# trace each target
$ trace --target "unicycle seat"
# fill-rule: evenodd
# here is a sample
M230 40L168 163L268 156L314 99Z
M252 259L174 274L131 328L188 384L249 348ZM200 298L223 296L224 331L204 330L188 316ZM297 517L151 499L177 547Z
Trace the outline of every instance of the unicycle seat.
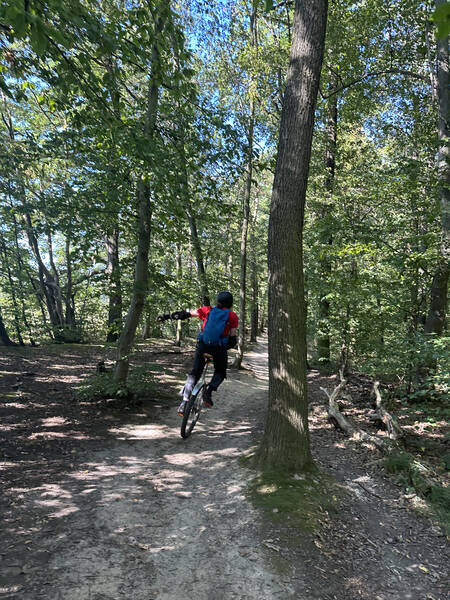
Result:
M204 353L203 356L205 358L208 360L213 360L213 356L212 355L208 353Z

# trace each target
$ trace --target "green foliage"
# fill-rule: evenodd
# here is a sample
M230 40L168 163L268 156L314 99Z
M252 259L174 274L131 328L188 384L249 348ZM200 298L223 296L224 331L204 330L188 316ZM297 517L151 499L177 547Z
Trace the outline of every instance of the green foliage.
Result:
M450 352L449 354L450 341L450 337L427 337L420 335L414 349L414 353L413 368L417 370L424 370L413 392L408 395L409 401L429 401L438 403L442 402L445 403L450 394Z
M433 13L432 18L437 26L437 33L438 37L442 38L446 38L450 33L450 2L446 2L437 7Z
M149 371L148 367L134 367L130 372L126 385L114 383L113 372L97 373L87 378L77 389L77 396L80 401L97 401L107 399L122 399L127 400L145 397L155 393L156 385L154 377Z

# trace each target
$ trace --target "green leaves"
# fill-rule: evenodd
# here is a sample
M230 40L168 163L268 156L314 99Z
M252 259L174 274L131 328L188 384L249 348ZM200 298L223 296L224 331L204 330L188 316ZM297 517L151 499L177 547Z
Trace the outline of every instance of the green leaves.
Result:
M432 18L435 23L437 27L437 34L439 38L443 38L447 37L450 33L450 2L447 2L438 6L433 13Z

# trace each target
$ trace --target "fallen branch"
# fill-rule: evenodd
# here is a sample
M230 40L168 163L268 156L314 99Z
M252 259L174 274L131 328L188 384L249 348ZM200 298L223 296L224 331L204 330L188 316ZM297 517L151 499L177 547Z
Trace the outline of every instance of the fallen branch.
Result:
M339 370L340 378L340 382L336 388L330 393L327 389L320 387L320 389L328 396L328 406L327 408L329 421L336 427L349 434L353 433L354 429L353 427L340 411L337 401L338 396L346 386L347 382L343 375L343 370Z
M369 416L369 418L374 421L378 421L383 424L388 433L389 439L395 440L403 436L403 430L396 420L382 405L382 397L379 388L380 382L375 380L373 388L373 392L375 396L375 413Z
M331 393L323 387L319 387L326 395L329 401L327 409L330 422L334 424L335 427L340 429L355 439L371 442L379 448L383 448L384 442L381 438L367 433L359 429L347 420L345 416L341 413L337 402L337 398L344 388L348 381L344 377L343 370L340 369L339 374L340 378L340 382L337 386Z

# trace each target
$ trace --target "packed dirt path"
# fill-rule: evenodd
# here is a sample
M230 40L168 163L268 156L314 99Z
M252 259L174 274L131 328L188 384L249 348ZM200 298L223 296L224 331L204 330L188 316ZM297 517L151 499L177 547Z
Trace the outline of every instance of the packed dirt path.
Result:
M294 530L281 520L273 521L252 505L245 492L253 473L237 459L252 452L262 430L267 399L267 347L262 341L247 354L244 372L232 372L217 394L214 408L209 410L187 441L179 436L179 419L175 412L178 399L145 405L138 411L115 419L106 412L91 414L97 430L73 433L75 421L89 418L89 410L79 414L74 404L70 431L78 446L61 446L61 456L51 455L56 467L41 475L30 457L21 461L18 450L10 449L5 468L25 463L19 479L11 478L5 502L6 527L0 565L3 581L0 585L0 598L63 600L170 600L185 596L197 600L293 598L331 600L445 600L448 589L445 574L448 545L438 527L410 510L401 490L380 472L369 468L370 450L348 444L344 436L327 425L320 386L327 382L316 372L310 373L312 446L316 462L346 489L335 514L323 520L321 531L309 533ZM48 417L56 428L58 416ZM104 428L99 436L100 418Z

